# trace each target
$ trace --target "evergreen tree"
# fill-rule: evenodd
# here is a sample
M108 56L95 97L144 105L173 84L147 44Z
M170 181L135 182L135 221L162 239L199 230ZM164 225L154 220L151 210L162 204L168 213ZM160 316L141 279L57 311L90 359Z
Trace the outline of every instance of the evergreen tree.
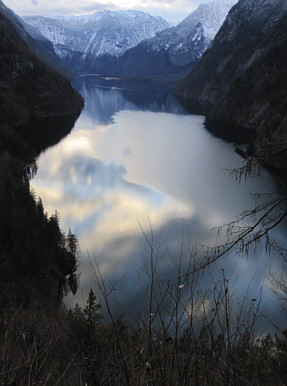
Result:
M66 240L66 247L69 252L74 256L75 256L77 251L78 245L78 241L75 235L72 233L70 227L69 230Z
M98 303L96 303L96 296L93 291L94 290L90 289L87 301L83 311L84 316L91 326L93 326L98 323L98 321L102 319L103 317L99 312L100 308L101 310L101 305Z

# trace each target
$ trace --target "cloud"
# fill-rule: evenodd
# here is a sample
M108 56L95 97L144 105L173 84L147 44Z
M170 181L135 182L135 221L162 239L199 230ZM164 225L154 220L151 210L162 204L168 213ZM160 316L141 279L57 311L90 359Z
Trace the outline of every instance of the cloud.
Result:
M125 1L121 0L102 0L98 2L93 0L75 0L72 2L68 2L64 0L20 0L4 0L6 6L10 8L16 13L21 16L30 15L82 15L104 10L104 9L117 10L121 9L125 10L129 9L138 10L149 13L154 16L161 16L172 23L180 22L186 17L201 3L212 1L210 0L128 0Z
M93 3L86 5L80 7L81 11L90 13L91 12L102 11L106 9L112 10L117 9L117 6L115 4L108 2L110 3L103 3L93 2Z
M160 16L167 20L170 24L176 24L180 22L185 18L198 7L194 5L194 1L186 0L167 0L163 1L157 0L147 0L143 1L132 2L132 0L129 4L131 9L138 10L149 13L154 16ZM201 3L204 2L211 1L209 0L202 0Z

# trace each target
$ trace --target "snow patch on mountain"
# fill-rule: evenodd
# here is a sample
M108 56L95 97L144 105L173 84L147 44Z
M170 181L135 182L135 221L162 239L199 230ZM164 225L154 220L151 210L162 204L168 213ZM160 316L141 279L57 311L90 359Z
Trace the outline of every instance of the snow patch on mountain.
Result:
M214 0L209 3L202 4L184 20L175 27L170 27L166 21L159 17L154 17L146 13L137 11L109 11L97 12L92 15L49 18L45 17L25 17L25 22L37 29L45 37L51 41L57 54L68 68L77 73L86 72L136 76L140 74L145 75L171 74L189 70L195 64L210 45L217 32L223 23L231 7L236 4L238 0Z
M165 70L160 63L174 67L174 70L170 69L169 73L176 71L180 67L185 70L195 64L210 45L216 34L225 20L228 13L232 6L236 4L238 0L213 0L212 2L201 5L178 25L156 33L155 37L141 41L138 46L127 51L121 59L121 71L135 73L137 69L144 66L149 67L149 72L156 75ZM133 61L132 58L138 55L142 58ZM139 69L144 74L144 68ZM144 58L149 57L148 61Z
M198 36L199 31L196 27L199 22L201 24L204 37L208 44L212 41L225 20L228 13L232 6L236 4L239 0L214 0L209 3L202 4L193 12L185 19L179 24L175 27L172 28L176 30L176 33L179 38L182 37L188 36L193 29L194 31L194 35L192 39L195 41Z
M72 51L81 53L83 57L89 56L96 57L103 55L109 55L117 57L121 56L128 49L136 45L143 39L152 37L157 32L168 27L168 23L163 19L159 17L153 17L147 13L136 11L111 11L107 10L102 12L97 12L92 15L49 18L36 16L24 18L25 22L35 27L47 38L51 41L58 55L62 58L67 55Z

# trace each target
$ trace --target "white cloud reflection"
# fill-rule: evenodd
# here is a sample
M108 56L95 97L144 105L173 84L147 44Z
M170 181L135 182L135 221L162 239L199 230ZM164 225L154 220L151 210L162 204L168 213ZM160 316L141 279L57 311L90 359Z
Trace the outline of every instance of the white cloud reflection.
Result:
M86 295L93 282L90 263L96 258L103 276L109 278L110 282L120 280L129 271L129 278L121 280L119 286L121 294L129 294L129 301L137 304L139 282L136 271L143 258L150 255L143 231L151 238L150 225L153 231L154 243L161 259L160 273L163 277L172 275L172 267L166 263L167 249L177 261L184 233L184 252L188 260L189 246L196 242L214 246L218 232L210 232L211 228L227 222L253 204L249 193L272 189L272 181L266 174L260 179L238 185L223 172L226 167L239 167L242 161L234 151L234 146L214 137L204 129L204 117L145 111L123 110L114 114L108 108L106 119L98 120L98 116L93 117L87 105L73 131L57 145L43 153L38 161L39 171L32 183L37 195L41 196L46 210L52 214L56 208L60 212L61 226L66 232L70 226L79 238L82 258L80 266L82 287L77 296L66 301L69 306ZM236 276L233 281L244 291L249 281L253 279L251 291L252 295L264 284L268 257L260 252L258 257L250 255L248 261L233 254L222 260L227 276L232 274L236 264ZM105 125L98 122L112 122ZM259 274L253 280L254 272Z
M179 116L171 114L136 111L122 111L114 115L115 124L93 126L92 120L84 114L74 131L59 144L43 154L38 163L41 174L34 179L33 184L38 195L45 197L45 205L50 214L54 207L59 210L64 224L72 225L74 217L89 222L90 232L97 232L101 241L105 239L104 234L108 229L110 234L138 232L139 228L137 221L149 216L152 224L159 227L170 219L189 219L195 216L200 217L208 231L214 226L222 224L244 209L244 196L250 201L246 186L238 186L225 175L226 159L219 157L220 153L230 155L229 166L236 167L240 165L240 158L233 155L233 148L222 141L214 138L210 141L211 135L203 129L204 118L199 116ZM85 241L85 248L92 248L91 244ZM250 192L257 188L249 183ZM228 185L226 193L220 187ZM198 167L191 167L197 163Z

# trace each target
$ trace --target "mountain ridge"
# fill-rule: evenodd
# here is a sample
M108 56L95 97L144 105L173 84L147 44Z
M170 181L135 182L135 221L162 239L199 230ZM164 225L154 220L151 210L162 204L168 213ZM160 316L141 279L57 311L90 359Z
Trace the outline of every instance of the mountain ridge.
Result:
M175 27L169 27L162 20L138 11L120 11L114 12L106 10L89 16L59 18L53 19L49 18L25 17L25 21L38 28L44 36L51 40L58 55L68 67L77 73L97 73L107 75L142 77L167 76L171 77L186 74L199 59L208 46L223 22L231 6L235 4L238 0L213 0L213 2L201 5L185 19ZM153 25L155 19L161 28L150 29L149 24ZM139 18L143 21L138 29ZM149 33L143 33L145 28L149 29ZM113 26L110 22L113 17ZM121 34L117 33L120 28Z
M104 62L102 66L107 67L105 57L119 58L128 48L136 45L142 39L153 36L156 32L167 27L168 23L163 19L158 17L154 17L146 13L138 11L112 11L106 10L92 15L61 18L29 17L24 18L25 22L35 27L47 38L51 41L58 56L60 57L64 64L77 73L84 72L92 66L94 69L94 73L98 72L97 62Z

